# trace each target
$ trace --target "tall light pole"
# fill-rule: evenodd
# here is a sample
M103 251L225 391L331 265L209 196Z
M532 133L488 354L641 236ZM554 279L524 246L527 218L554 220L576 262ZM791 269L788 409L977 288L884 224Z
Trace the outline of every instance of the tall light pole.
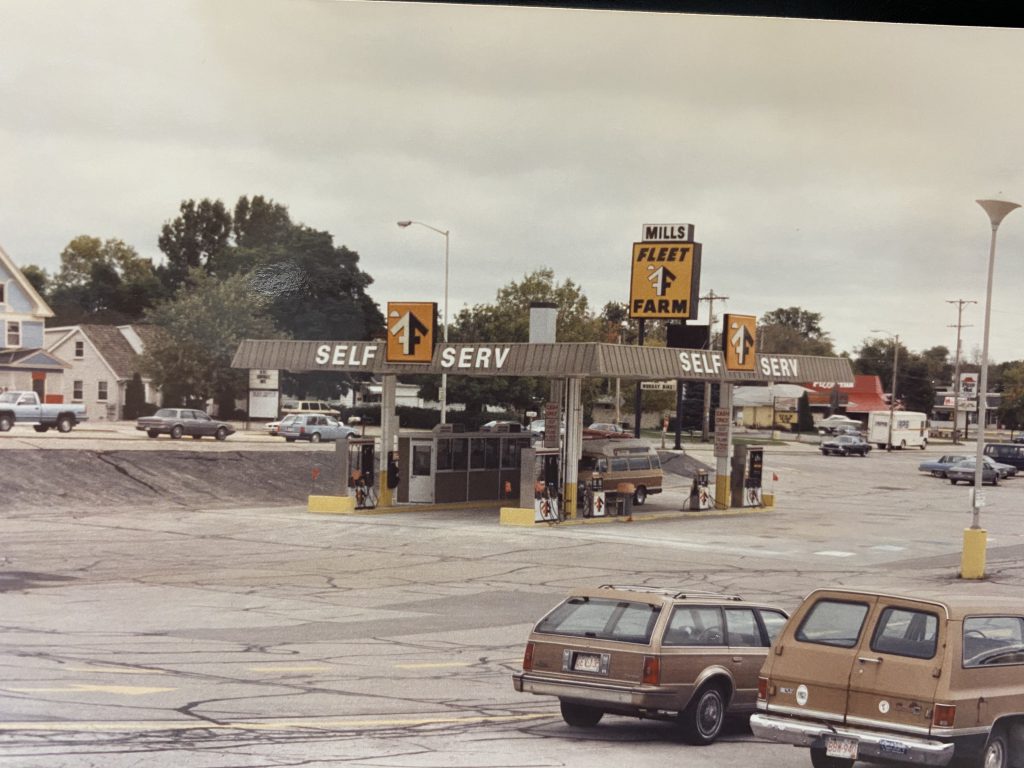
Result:
M444 236L445 244L443 296L443 340L447 345L448 339L448 302L449 270L449 238L450 232L419 221L409 220L397 221L398 226L404 228L416 223ZM446 423L447 395L447 374L443 372L439 394L440 408L440 420L442 424Z
M958 307L957 335L954 374L954 395L953 428L952 432L954 446L959 444L958 428L959 424L959 408L961 392L960 375L961 343L961 331L964 326L962 322L962 313L965 304L974 304L978 302L971 300L959 299L955 300L946 300L946 303L956 303ZM965 423L965 440L967 431Z
M892 334L887 331L879 329L872 329L871 333L884 333L894 340L894 355L890 399L887 445L886 450L892 452L892 434L896 396L899 344L899 334Z
M961 563L961 577L965 579L983 579L985 566L987 534L980 526L980 508L986 423L988 363L991 302L997 229L1005 216L1021 205L1012 202L993 199L976 200L988 215L991 223L991 234L988 264L983 334L982 360L978 394L978 427L974 484L971 495L972 523L970 529L964 530L964 542Z

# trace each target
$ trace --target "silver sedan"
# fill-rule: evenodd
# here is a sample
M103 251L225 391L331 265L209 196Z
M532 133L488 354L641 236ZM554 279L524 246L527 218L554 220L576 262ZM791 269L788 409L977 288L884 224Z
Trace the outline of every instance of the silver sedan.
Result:
M974 459L968 459L949 467L945 472L951 484L955 485L961 481L973 485L975 481L976 469L976 463ZM990 460L985 460L982 469L982 482L998 486L1001 474L996 466Z
M357 431L343 424L331 416L311 414L294 414L285 417L281 422L277 434L285 438L286 442L293 442L297 440L308 440L314 443L318 443L322 441L333 441L347 438Z

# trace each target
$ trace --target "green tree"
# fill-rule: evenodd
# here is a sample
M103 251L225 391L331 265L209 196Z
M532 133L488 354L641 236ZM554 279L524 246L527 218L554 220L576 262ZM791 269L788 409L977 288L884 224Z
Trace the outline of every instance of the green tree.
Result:
M55 313L54 325L74 324L88 318L90 322L127 322L139 319L147 308L151 307L160 297L161 289L151 261L140 257L134 248L118 239L101 240L96 237L81 235L71 240L61 253L61 268L49 282L47 298Z
M44 299L48 300L50 289L51 278L45 269L35 265L30 264L21 269L22 274L32 286Z
M1024 362L1018 361L1005 366L1002 371L1002 395L998 411L1000 422L1006 427L1012 430L1017 430L1024 427Z
M766 313L760 319L758 326L759 350L766 353L831 356L835 354L831 336L821 328L822 314L795 307L777 309Z
M911 352L900 342L898 354L896 389L894 396L903 409L931 413L940 379L944 374L948 349L938 346L921 353ZM896 340L890 338L873 338L865 340L852 363L856 374L877 375L880 379L885 390L891 389Z
M159 269L159 277L166 288L171 291L179 288L191 269L201 267L207 271L214 271L215 260L228 245L232 227L232 217L220 200L214 201L205 198L198 203L190 199L180 203L178 216L162 226L158 242L159 247L168 261Z
M124 418L127 420L133 420L144 414L146 404L145 399L145 388L140 374L136 372L126 386L125 393Z
M201 403L212 397L217 400L222 412L232 410L234 398L244 392L247 385L246 371L231 369L230 364L240 341L246 338L278 338L282 337L266 313L263 298L253 291L248 276L238 275L219 280L196 268L187 275L185 283L170 300L162 302L147 313L147 320L157 327L156 337L147 347L142 359L142 369L163 392L165 403Z

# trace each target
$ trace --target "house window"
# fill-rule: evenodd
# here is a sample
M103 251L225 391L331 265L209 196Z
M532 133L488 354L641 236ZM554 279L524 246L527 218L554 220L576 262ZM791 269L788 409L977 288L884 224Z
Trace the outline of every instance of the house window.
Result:
M84 359L84 341L79 340L75 342L74 359Z
M6 282L0 282L0 305L5 305L6 287Z
M97 399L100 401L106 401L108 397L108 389L106 381L99 381L98 384Z
M83 400L84 388L82 380L73 380L73 388L72 399L75 401L79 401Z
M7 321L6 346L12 348L21 346L21 323L18 321Z

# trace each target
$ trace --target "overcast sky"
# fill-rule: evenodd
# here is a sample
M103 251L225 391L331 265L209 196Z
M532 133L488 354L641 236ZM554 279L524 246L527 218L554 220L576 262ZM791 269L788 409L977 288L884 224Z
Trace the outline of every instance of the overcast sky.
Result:
M232 207L239 196L261 194L289 207L293 220L333 233L336 243L358 251L375 300L442 300L444 238L422 227L397 228L397 219L415 219L451 232L450 310L494 300L497 289L542 266L581 285L595 311L609 301L628 301L631 246L645 223L692 223L703 246L702 288L730 298L715 309L754 315L792 304L820 313L839 350L853 351L876 328L898 334L911 350L955 344L956 298L978 300L965 311L965 354L981 346L990 224L975 198L999 196L1024 203L1024 30L504 7L299 0L0 0L0 242L17 263L56 269L63 246L80 234L122 239L158 262L157 236L184 198L219 198ZM996 361L1024 358L1024 210L1011 214L999 230L990 355Z

